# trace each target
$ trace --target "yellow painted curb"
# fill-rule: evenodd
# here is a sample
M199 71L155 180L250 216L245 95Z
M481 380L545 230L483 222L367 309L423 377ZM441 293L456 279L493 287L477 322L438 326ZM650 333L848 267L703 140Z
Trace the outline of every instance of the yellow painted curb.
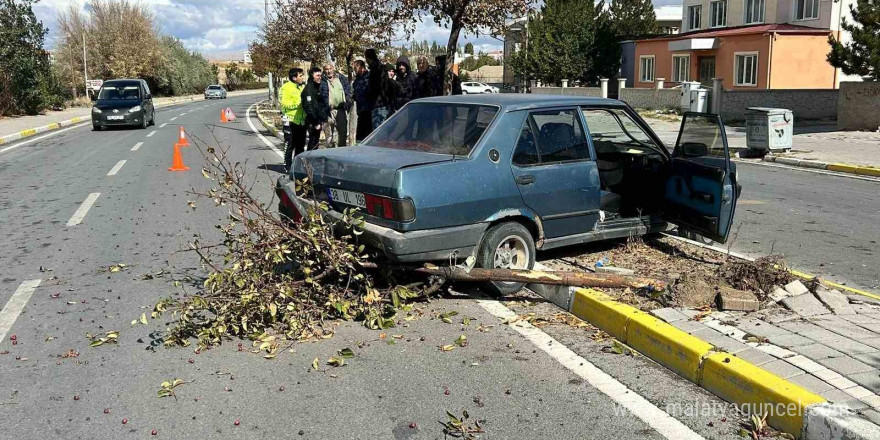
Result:
M720 352L707 356L702 365L702 379L700 386L727 401L736 404L741 410L745 406L749 414L768 414L767 420L773 427L797 436L802 430L806 406L827 401L823 398L775 375L727 353Z
M46 126L48 130L54 130L60 128L60 124L58 123L51 123Z
M796 437L800 435L807 406L827 400L771 373L725 352L720 351L710 344L634 307L616 301L611 297L594 289L577 289L574 293L570 312L579 318L589 322L651 359L721 398L742 408L746 407L758 415L768 414L768 420L771 425Z
M830 281L822 279L822 283L834 288L869 297L880 301L880 295L878 295ZM822 278L811 274L796 270L790 269L788 270L791 274L806 280L812 280L816 278Z
M852 165L839 163L829 164L826 169L830 171L835 171L848 173L862 175L880 177L880 168L869 167Z
M36 134L36 130L34 129L27 129L29 130L20 131L19 133L21 137L28 137L33 135Z

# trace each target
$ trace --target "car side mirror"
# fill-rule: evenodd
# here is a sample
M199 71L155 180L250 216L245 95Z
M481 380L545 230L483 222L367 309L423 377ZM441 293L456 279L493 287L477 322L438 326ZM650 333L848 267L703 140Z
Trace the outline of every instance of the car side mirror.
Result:
M95 93L87 93L91 101L94 102L97 100L97 94Z
M152 95L148 93L147 95L146 93L145 99L152 99Z
M709 155L709 149L707 145L703 143L685 142L679 146L682 156L690 158L695 157L701 157Z

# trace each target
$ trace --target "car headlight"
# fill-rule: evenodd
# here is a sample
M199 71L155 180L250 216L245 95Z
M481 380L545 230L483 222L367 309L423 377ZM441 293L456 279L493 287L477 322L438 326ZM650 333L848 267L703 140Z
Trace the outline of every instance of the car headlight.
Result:
M102 112L99 108L95 107L91 110L95 113L99 113L98 114L102 113Z
M136 112L141 111L142 107L139 105L130 109L129 112L133 113Z

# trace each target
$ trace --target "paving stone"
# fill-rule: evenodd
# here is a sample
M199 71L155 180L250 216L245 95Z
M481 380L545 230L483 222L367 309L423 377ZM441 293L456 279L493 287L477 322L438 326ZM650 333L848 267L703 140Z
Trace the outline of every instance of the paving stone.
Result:
M844 406L853 411L860 412L871 408L865 403L857 399L853 399L845 401L839 403Z
M772 290L769 296L770 299L776 302L778 302L787 297L793 295L786 290L776 285Z
M817 362L845 376L853 374L868 372L876 369L849 356L845 356L841 357L831 358L817 360Z
M866 339L859 340L859 342L865 345L867 345L875 349L876 350L880 350L880 338L876 339L878 340Z
M841 390L835 388L833 389L818 393L823 397L830 402L835 403L842 403L848 401L854 400L853 397Z
M880 369L880 352L875 352L871 353L868 353L855 355L854 357L859 360L867 364L872 366L872 367Z
M774 345L768 344L763 344L756 347L757 349L777 358L782 359L797 356L797 353Z
M825 345L817 343L814 343L809 345L804 345L791 347L791 350L796 352L808 358L815 360L844 356L844 354Z
M756 366L760 366L765 364L776 360L776 358L764 352L753 348L740 352L736 353L736 356Z
M873 337L880 339L880 322L876 322L874 323L855 323L860 327L865 329L873 333L874 333Z
M876 409L880 408L880 396L873 394L873 395L863 398L859 399L868 405L872 408L876 410Z
M847 297L837 290L828 290L820 286L815 293L816 297L829 309L835 314L840 315L855 315L855 309L851 306Z
M688 316L673 308L664 308L662 309L658 309L651 311L651 314L669 323L686 320L688 319Z
M784 289L788 292L793 296L801 295L802 294L810 292L805 285L799 280L796 280L784 286Z
M878 350L873 347L857 341L842 337L838 337L840 338L827 341L823 341L823 343L851 356L868 353L875 352Z
M844 392L860 400L868 397L874 395L873 392L861 386L858 386L846 389L845 388Z
M781 335L791 334L791 332L782 328L754 318L746 318L738 322L736 326L738 328L752 334L768 338Z
M812 373L819 378L827 382L828 381L838 378L843 377L840 373L829 369L822 370Z
M859 385L854 382L843 376L837 378L828 380L826 382L841 390L845 390Z
M868 339L877 338L877 335L855 324L849 322L836 316L828 315L829 316L818 317L810 320L815 324L825 329L851 339Z
M753 293L722 286L718 290L718 297L719 308L723 310L738 311L757 311L760 307L760 303L757 297Z
M762 368L784 379L799 375L805 374L805 371L783 360L776 360L760 366Z
M800 295L789 297L782 300L782 303L789 309L803 317L809 317L818 316L830 313L828 309L814 296L810 293L805 293Z
M670 323L672 325L677 328L690 334L695 331L703 329L709 329L701 323L696 321L687 320L685 321L677 321Z
M862 373L848 375L847 378L870 390L874 393L880 394L880 371L874 370L874 371Z
M851 315L843 315L839 317L853 323L858 324L866 323L870 324L875 323L880 323L877 319L866 315L858 314Z
M770 343L786 348L792 348L797 346L810 345L816 343L811 339L800 335L794 334L790 334L786 335L780 335L769 338Z
M688 308L679 308L677 310L687 316L689 319L694 317L698 315L703 312Z
M752 348L747 345L710 328L695 331L691 334L713 345L718 348L722 349L729 353L734 354L747 350Z
M802 355L798 355L793 357L787 358L785 360L795 366L802 369L808 373L812 373L816 372L820 370L826 369L826 367Z
M811 374L805 374L792 377L788 380L803 387L809 391L817 394L834 389L833 386Z
M880 425L880 411L873 409L865 410L860 413L861 415L870 421L875 424Z

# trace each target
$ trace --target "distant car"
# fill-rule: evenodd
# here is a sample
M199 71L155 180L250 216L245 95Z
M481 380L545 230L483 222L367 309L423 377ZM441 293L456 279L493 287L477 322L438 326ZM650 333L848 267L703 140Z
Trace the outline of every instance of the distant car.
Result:
M204 93L205 99L227 99L227 91L223 86L219 85L211 85L206 88Z
M96 97L92 110L92 116L93 130L98 131L107 126L136 126L144 128L155 124L155 111L151 94L147 82L142 79L117 79L104 82Z
M496 87L488 85L484 83L478 82L463 82L461 86L463 94L474 94L495 93L499 93L499 89Z
M308 151L296 156L292 175L280 177L276 190L280 200L279 210L294 221L316 201L327 203L329 210L322 215L341 220L345 208L359 209L365 221L363 233L357 239L396 262L462 262L473 255L479 268L531 269L534 264L536 251L584 243L654 233L670 229L670 224L722 243L727 240L740 190L735 164L730 161L725 128L718 114L685 113L675 147L671 153L643 119L625 103L612 99L543 95L495 94L478 96L446 96L414 100L397 111L358 146ZM294 179L311 178L314 195L296 194ZM498 294L519 291L521 283L489 283Z

